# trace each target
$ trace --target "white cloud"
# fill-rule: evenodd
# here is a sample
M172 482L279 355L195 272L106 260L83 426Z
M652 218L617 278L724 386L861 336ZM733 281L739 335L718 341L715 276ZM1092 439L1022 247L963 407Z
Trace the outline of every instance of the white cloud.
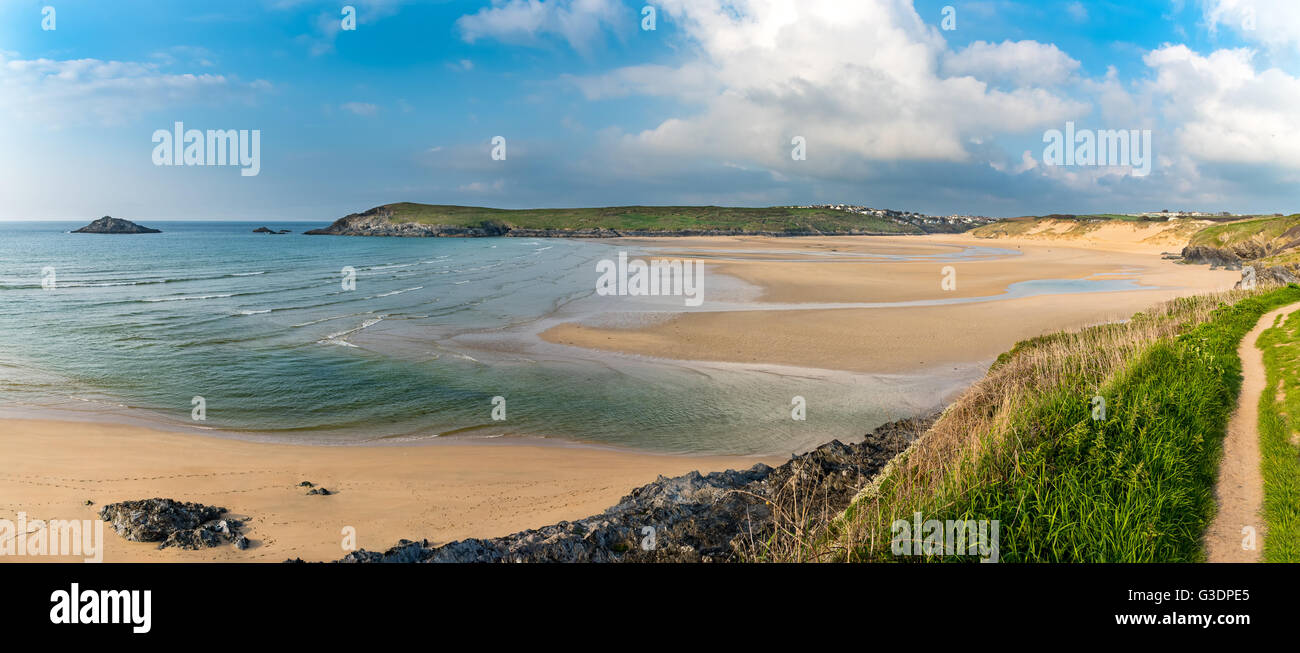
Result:
M589 52L605 27L611 27L621 21L634 22L629 10L616 0L493 0L492 6L459 18L456 23L465 41L472 43L480 39L494 39L509 43L534 44L542 42L543 38L549 36L562 38L578 52Z
M588 100L610 99L639 95L670 97L693 101L699 101L715 95L722 90L712 68L696 63L689 63L677 68L657 64L635 65L616 69L608 73L596 76L583 76L563 75L562 79L576 86Z
M1054 45L1027 40L1017 42L1005 41L998 45L978 40L960 51L944 54L942 71L949 76L971 75L985 81L1002 83L1014 86L1046 85L1058 85L1067 82L1080 66L1080 62L1068 56Z
M379 111L379 107L373 103L355 102L348 102L340 105L340 109L351 113L355 115L368 117L376 115Z
M107 61L95 59L59 60L44 59L26 60L0 56L0 114L11 120L54 127L72 124L122 124L150 112L174 106L184 106L233 101L251 102L261 93L270 89L270 83L261 79L248 84L220 74L169 74L160 72L158 64L150 63Z
M968 143L1007 134L1030 134L1087 112L1088 106L1042 86L996 89L976 75L1016 73L1019 57L1050 54L1052 67L1022 75L1037 82L1058 82L1078 65L1054 47L1029 42L983 47L972 54L950 54L940 32L925 24L905 0L804 0L798 3L767 0L663 0L661 11L667 11L698 52L694 62L679 67L641 66L620 69L599 77L572 80L591 98L632 94L665 95L703 106L699 113L668 118L653 128L635 134L605 133L609 145L620 149L620 161L640 161L639 155L660 155L665 166L707 160L740 162L792 176L853 177L884 161L971 161ZM791 139L797 135L807 139L807 161L791 161ZM945 59L968 65L970 75L946 76L940 68Z
M1258 71L1253 64L1254 53L1247 49L1219 50L1203 56L1182 45L1169 45L1151 52L1143 60L1156 74L1149 84L1150 91L1158 97L1165 120L1173 126L1178 147L1189 156L1201 161L1225 163L1249 163L1300 167L1300 132L1296 128L1296 111L1300 104L1300 79L1274 68Z
M1067 14L1076 22L1082 23L1087 21L1089 17L1086 7L1080 2L1078 0L1069 3L1066 7Z
M1295 0L1201 0L1206 22L1212 32L1222 28L1236 33L1246 40L1259 43L1273 51L1300 50L1300 3Z
M356 10L356 29L361 29L379 20L396 14L409 0L351 0L351 3L341 3L315 16L313 33L300 35L295 39L301 44L305 46L313 56L319 56L333 51L337 39L342 31L342 7L347 4L353 5ZM303 4L315 0L277 0L270 5L275 9L284 10L292 10Z

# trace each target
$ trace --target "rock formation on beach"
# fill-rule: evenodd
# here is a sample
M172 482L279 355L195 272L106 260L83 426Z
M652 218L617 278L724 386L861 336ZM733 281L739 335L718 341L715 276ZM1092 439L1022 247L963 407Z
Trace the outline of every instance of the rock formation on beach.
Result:
M157 229L147 228L127 220L104 216L92 222L86 226L75 230L71 233L131 234L162 233Z
M632 492L604 513L573 522L566 522L492 539L469 539L436 546L426 541L403 540L385 552L358 550L347 555L341 562L732 562L750 557L789 513L810 509L820 518L839 514L871 479L937 419L938 414L888 423L876 429L861 443L847 445L835 440L774 468L761 463L745 471L731 470L702 475L698 471L674 478L663 477Z
M143 500L118 502L104 506L100 511L100 518L112 526L117 533L127 540L141 542L160 542L158 549L173 547L191 550L216 546L229 541L239 549L246 549L249 543L242 533L243 522L233 519L220 519L227 509L190 502L180 502L170 499L154 498Z
M1251 267L1255 282L1284 284L1300 282L1300 215L1278 216L1217 225L1196 234L1182 252L1183 261L1193 264L1204 264L1236 270ZM1234 286L1240 289L1247 280L1249 273L1243 271L1243 280Z

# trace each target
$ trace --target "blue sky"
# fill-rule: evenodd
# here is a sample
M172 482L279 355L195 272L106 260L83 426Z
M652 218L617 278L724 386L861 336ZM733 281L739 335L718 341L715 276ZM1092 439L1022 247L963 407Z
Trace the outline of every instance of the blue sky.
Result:
M502 0L478 2L400 0L171 2L76 0L6 0L0 11L0 219L84 219L106 214L135 219L326 220L391 201L516 207L645 204L765 205L840 202L941 213L1009 215L1173 209L1300 212L1300 4L1289 0L1011 1L909 0ZM1152 130L1155 163L1142 178L1123 167L1059 167L1043 161L1043 133L1069 122L1091 129ZM261 130L261 173L246 177L230 166L154 166L152 134L178 121L188 128ZM356 7L356 30L341 30L342 6ZM508 142L505 161L490 157L494 135ZM640 29L646 4L656 8L656 30ZM805 161L789 156L795 135L808 143ZM46 5L54 8L55 30L42 29ZM943 29L945 6L954 9L955 29Z

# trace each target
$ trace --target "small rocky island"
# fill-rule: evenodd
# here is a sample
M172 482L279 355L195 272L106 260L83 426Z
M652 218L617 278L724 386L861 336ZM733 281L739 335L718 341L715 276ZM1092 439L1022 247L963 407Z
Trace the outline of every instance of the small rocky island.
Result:
M79 229L74 230L70 233L132 234L161 233L160 230L142 226L127 220L104 216Z
M292 233L291 230L286 229L282 229L278 231L273 230L267 227L263 226L253 230L253 233L276 234L283 234Z

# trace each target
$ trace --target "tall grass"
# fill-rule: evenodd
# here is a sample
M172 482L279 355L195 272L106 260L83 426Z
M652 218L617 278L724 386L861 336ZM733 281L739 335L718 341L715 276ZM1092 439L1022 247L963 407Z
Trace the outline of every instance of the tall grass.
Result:
M1263 558L1269 562L1300 562L1300 311L1291 313L1284 323L1265 331L1259 339L1258 346L1262 349L1267 373L1267 384L1259 405L1261 469L1264 483L1264 516L1267 527L1263 545Z
M1177 299L1154 307L1127 322L1047 335L1020 343L996 361L987 376L968 390L932 428L877 478L801 557L805 559L888 560L892 521L920 512L928 519L999 519L1003 561L1183 561L1203 558L1201 537L1214 509L1213 488L1225 428L1241 381L1236 349L1241 338L1270 308L1300 300L1300 286L1268 291L1237 291ZM1105 398L1105 419L1093 419L1094 396Z

